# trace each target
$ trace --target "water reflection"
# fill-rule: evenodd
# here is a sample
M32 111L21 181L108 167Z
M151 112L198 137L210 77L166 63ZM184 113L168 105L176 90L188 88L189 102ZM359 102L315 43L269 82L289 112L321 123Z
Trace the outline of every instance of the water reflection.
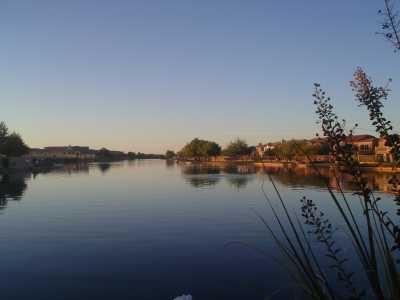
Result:
M283 168L279 169L266 169L265 171L274 175L272 177L284 185L292 187L322 188L326 188L326 181L334 189L338 190L341 188L348 191L353 191L357 189L357 187L353 180L352 176L347 174L338 172L336 169L330 168L318 168L318 170L311 168L300 168L286 169ZM393 185L389 183L392 176L392 174L382 173L364 172L362 175L366 180L370 189L376 191L387 193L393 192Z
M242 189L246 187L250 181L254 180L255 177L250 175L256 174L257 170L255 166L253 165L228 165L223 167L223 171L226 175L226 179L227 181L230 185L238 190Z
M270 216L260 196L259 179L269 172L276 182L283 186L317 189L324 188L324 178L330 180L331 185L337 184L335 177L330 169L320 169L323 179L312 169L263 168L252 165L227 165L215 166L172 164L161 161L132 161L123 163L67 165L51 171L45 176L38 175L37 180L29 180L30 174L16 174L0 178L0 207L5 207L10 200L18 200L25 196L25 204L34 199L42 200L37 206L21 205L4 219L8 226L0 226L0 236L7 241L7 247L0 247L0 255L3 263L4 277L10 279L0 284L5 299L11 299L17 292L20 299L25 299L34 293L40 299L53 299L55 295L69 294L72 290L84 290L82 299L113 299L112 293L119 290L132 292L131 299L172 299L181 292L183 287L198 283L189 290L199 299L216 299L216 294L220 295L219 299L262 299L264 294L286 287L286 281L280 270L273 263L265 265L260 257L242 247L225 249L224 245L233 240L240 240L259 247L273 256L277 254L257 222L250 219L248 214L249 206ZM371 174L366 175L371 186L383 191L391 189L387 185L390 174ZM288 204L292 209L298 205L297 193L288 193ZM57 283L50 286L46 280L37 280L32 282L31 278L44 278L61 276ZM353 188L349 177L341 174L337 182L343 182L348 190ZM231 285L222 285L219 291L214 291L215 283L222 279ZM153 287L161 275L167 281L161 285ZM76 180L70 180L57 174L75 175ZM219 186L223 187L195 193L193 189L206 189ZM324 199L326 193L315 193L316 200ZM253 283L265 292L254 294ZM331 213L329 201L319 201ZM22 280L27 285L27 289L17 289ZM105 279L107 283L104 289L98 290L99 286ZM27 184L31 185L33 193L26 193ZM233 196L231 190L246 190ZM176 271L171 275L171 260ZM151 284L136 284L132 289L132 284L145 282ZM251 203L242 199L255 199ZM66 260L65 253L71 253ZM210 272L210 266L217 266Z
M165 159L166 167L169 168L173 168L175 166L175 162L176 161L167 159L166 161Z
M93 172L100 171L101 174L106 174L112 169L124 166L126 162L116 162L108 163L110 162L90 163L83 162L79 163L70 163L62 165L57 165L50 169L44 170L38 173L33 174L36 175L58 175L56 174L65 175L71 175L78 174L89 175ZM131 167L135 164L129 161L126 163Z
M67 163L69 164L57 165L52 168L46 170L42 170L42 171L34 175L43 174L64 174L71 175L80 173L84 173L89 174L90 165L87 163Z
M4 209L7 205L9 200L19 200L22 198L27 187L26 180L30 178L30 174L20 173L16 173L14 174L10 174L2 175L0 182L0 209Z
M189 165L185 165L181 166L181 170L184 178L186 182L187 182L192 186L196 188L205 188L214 186L220 182L221 177L220 175L221 171L218 167L214 167L205 165L195 164L191 164Z
M199 164L189 164L191 165L186 165L182 166L182 171L184 175L195 175L214 174L220 174L222 169L216 166L203 165Z
M249 164L245 164L241 165L227 165L222 167L223 171L228 174L237 174L242 175L253 174L257 173L257 168L255 165Z
M200 188L211 187L221 182L221 178L224 177L229 184L237 189L245 188L249 182L255 178L247 175L256 174L256 168L252 165L232 165L216 166L212 165L190 164L180 165L180 166L184 180L196 188Z
M220 178L218 177L189 177L185 179L190 185L196 188L201 188L210 187L214 186L220 182Z
M254 179L254 177L246 176L242 176L238 175L240 176L230 176L226 177L228 183L232 186L239 190L246 187L250 181Z
M225 178L227 182L233 187L238 189L245 188L250 181L254 180L255 175L261 175L270 174L275 181L285 186L293 188L302 188L325 189L327 181L333 189L339 190L341 188L348 191L352 191L356 190L356 186L352 180L351 176L328 167L315 169L302 167L300 168L263 167L251 164L233 165L211 165L189 164L177 164L181 169L182 175L185 181L196 187L213 186L221 182L221 178ZM362 175L367 181L370 189L386 193L393 193L393 186L389 183L392 174L367 172Z
M107 173L110 169L111 168L111 164L109 163L100 163L96 166L98 166L98 168L102 174L103 174Z
M270 174L273 179L277 182L285 186L288 186L294 188L305 188L303 187L312 188L325 188L325 176L321 176L317 174L312 173L305 175L301 170L280 168L282 169L264 169L263 172Z

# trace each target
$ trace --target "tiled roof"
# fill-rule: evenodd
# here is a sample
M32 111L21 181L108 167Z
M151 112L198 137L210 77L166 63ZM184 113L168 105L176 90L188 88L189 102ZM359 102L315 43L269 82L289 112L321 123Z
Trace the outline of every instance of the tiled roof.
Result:
M363 134L361 135L355 135L348 137L348 141L355 142L360 142L374 140L377 138L371 135Z

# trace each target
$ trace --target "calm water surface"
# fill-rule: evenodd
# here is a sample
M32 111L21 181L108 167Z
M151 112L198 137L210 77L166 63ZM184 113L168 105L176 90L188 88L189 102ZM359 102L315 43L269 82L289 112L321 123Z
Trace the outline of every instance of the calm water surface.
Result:
M105 164L73 165L37 176L17 174L2 179L0 186L0 238L2 242L0 248L0 288L3 299L131 299L168 300L185 293L193 294L195 300L260 299L279 291L281 297L292 297L293 288L286 274L275 262L276 250L273 242L254 212L259 213L272 222L270 210L266 206L260 189L264 179L266 192L273 197L272 185L259 171L246 167L207 168L177 165L163 161L153 160ZM292 211L298 210L300 196L306 195L316 200L340 227L340 220L319 178L312 173L273 172L273 177ZM243 245L231 244L235 240L266 251L271 255L264 256ZM375 175L371 180L375 188L385 190L384 179ZM352 248L343 251L352 255Z

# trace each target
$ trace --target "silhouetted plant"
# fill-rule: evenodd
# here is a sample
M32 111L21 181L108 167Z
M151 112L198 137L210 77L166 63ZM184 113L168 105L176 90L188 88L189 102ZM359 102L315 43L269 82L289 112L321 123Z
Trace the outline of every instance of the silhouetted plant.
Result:
M368 110L370 119L376 128L376 131L381 137L386 139L386 145L390 147L393 159L396 164L400 164L400 136L393 133L393 127L391 122L384 117L382 109L384 107L383 100L386 100L389 94L389 90L387 86L383 87L374 87L372 81L361 68L358 67L354 75L354 80L350 82L355 93L356 99L359 103L360 106L365 106Z
M313 200L304 197L300 200L303 206L301 208L302 216L305 220L305 224L313 229L307 233L314 234L316 237L317 241L325 246L326 251L325 255L332 260L331 269L335 271L339 282L343 282L348 295L347 295L346 299L360 299L365 293L365 291L359 292L353 283L352 278L354 276L354 272L348 272L345 268L345 263L348 259L339 257L339 253L343 250L336 246L333 238L333 234L338 229L333 227L329 219L325 218L325 214L319 210Z
M359 197L364 218L355 219L357 206L352 205L337 179L339 193L335 193L330 185L329 179L321 175L329 194L345 224L345 229L348 233L363 271L360 275L366 278L368 285L361 290L356 287L353 281L354 273L348 271L345 267L346 258L340 258L340 246L336 244L333 226L311 199L302 198L302 216L305 221L305 226L312 228L308 233L316 236L318 242L324 245L327 257L333 261L328 271L334 272L338 279L338 283L332 283L335 287L343 283L346 291L339 291L330 285L321 262L316 257L313 250L312 244L308 239L302 224L298 221L298 227L294 226L296 217L290 214L274 182L270 179L284 212L283 216L279 215L267 194L264 192L283 237L282 239L275 233L266 221L262 219L281 251L295 269L298 275L293 278L299 282L311 299L362 299L367 294L363 290L372 293L374 299L384 300L389 299L393 300L400 299L400 277L396 264L396 250L400 249L399 243L400 239L399 226L392 220L387 212L382 210L379 205L381 199L375 196L369 186L356 155L356 150L352 144L353 133L354 129L347 131L345 121L339 119L334 110L331 100L321 88L319 84L315 84L313 96L319 123L324 137L330 149L331 168L346 173L351 177L356 189L355 195ZM398 136L392 132L392 125L383 115L382 111L383 105L382 101L388 97L388 87L374 87L371 81L361 69L357 69L354 80L351 84L355 93L357 101L368 109L372 121L381 137L386 139L386 144L390 149L397 167L399 163L399 145ZM311 166L319 173L317 166L311 162ZM399 203L398 193L395 200ZM392 181L397 180L394 175Z
M387 99L389 92L388 87L375 87L372 81L360 67L355 71L354 80L350 83L356 94L356 100L359 102L360 106L365 106L368 110L370 119L380 137L385 139L386 146L390 147L390 151L395 167L400 167L400 136L393 132L393 128L392 123L383 116L382 108L384 107L383 100ZM379 211L380 216L388 230L394 238L395 244L392 248L392 251L396 250L400 251L400 228L389 218L385 212ZM389 182L392 186L393 191L396 195L394 201L396 205L400 205L400 181L395 172ZM398 209L396 214L400 215L400 209Z
M337 293L331 286L320 263L317 259L310 242L300 221L289 213L289 211L280 193L271 176L268 175L278 199L280 206L283 210L283 217L280 215L262 186L262 191L269 206L278 225L283 238L280 238L265 219L261 215L257 214L259 218L266 227L276 243L282 255L289 264L288 266L283 260L280 264L286 267L290 276L299 284L310 299L316 299L320 300L325 299L341 299L337 295Z
M388 40L394 47L396 51L400 50L400 34L399 36L400 29L400 25L399 14L396 8L393 0L384 0L384 9L377 11L383 18L381 25L381 31L377 33L384 36L386 40Z
M317 84L314 95L317 112L322 125L322 130L324 135L328 140L332 150L332 157L335 163L339 164L343 169L343 171L351 175L358 189L356 193L362 200L366 225L367 237L365 242L355 218L352 223L346 222L349 228L358 251L360 255L360 259L375 295L379 299L385 299L385 292L381 285L390 286L390 294L400 296L399 289L400 285L398 273L395 267L395 262L391 252L397 247L389 247L388 235L394 239L395 246L397 245L398 235L398 229L389 217L387 212L382 211L378 206L379 198L375 198L362 173L359 162L355 158L354 151L351 145L351 137L352 133L346 136L343 125L338 122L329 99ZM355 80L352 84L353 88L356 88L356 97L362 100L362 104L367 105L370 109L370 118L376 121L378 127L385 131L386 126L391 126L389 122L384 118L380 108L384 106L379 100L387 97L387 89L383 88L370 88L367 93L365 87L368 83L358 69L355 75ZM389 280L385 281L381 274L383 272L391 275ZM348 218L348 215L342 213L343 217ZM351 210L348 205L348 212L352 214ZM335 202L339 208L341 203Z

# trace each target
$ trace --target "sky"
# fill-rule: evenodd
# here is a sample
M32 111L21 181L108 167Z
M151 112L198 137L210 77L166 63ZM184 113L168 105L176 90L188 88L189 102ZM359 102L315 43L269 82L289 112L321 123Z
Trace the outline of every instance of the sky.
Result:
M362 66L377 84L383 84L392 77L392 94L386 105L385 111L396 127L400 128L399 112L400 80L400 53L395 53L390 45L378 34L380 18L376 12L383 6L383 0L294 1L260 0L73 0L66 1L50 0L2 0L0 6L0 52L0 120L4 120L12 130L19 132L30 147L65 145L86 145L95 148L105 147L116 150L162 153L169 149L178 150L187 142L196 137L217 141L223 146L238 137L245 139L249 144L293 138L313 137L318 130L312 99L313 83L318 81L331 97L339 116L348 120L348 124L360 123L359 133L372 133L365 110L356 105L349 83L356 66Z

